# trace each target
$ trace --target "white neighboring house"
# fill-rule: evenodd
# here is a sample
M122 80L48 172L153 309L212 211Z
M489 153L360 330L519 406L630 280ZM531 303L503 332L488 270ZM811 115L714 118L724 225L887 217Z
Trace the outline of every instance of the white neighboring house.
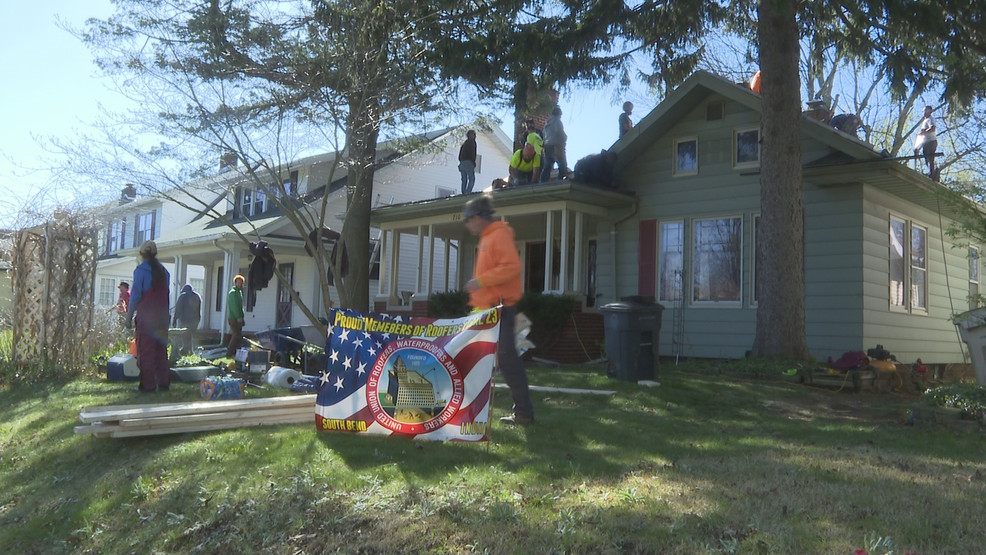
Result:
M101 232L100 255L96 278L97 305L108 308L116 302L119 281L130 282L139 258L136 250L144 240L153 239L158 245L158 258L172 274L171 301L173 306L181 287L188 282L201 296L204 304L201 325L206 341L215 341L226 331L225 298L235 274L247 276L252 257L248 245L233 232L226 220L251 241L265 240L274 252L280 272L289 280L303 301L319 318L324 316L314 259L306 253L303 238L268 195L285 193L320 202L328 194L325 226L340 231L346 208L346 169L336 164L337 152L301 158L282 167L283 183L259 188L243 173L235 169L186 185L185 190L196 191L194 197L184 191L136 199L135 191L126 189L118 204L103 207L107 215L105 228ZM374 184L375 206L446 197L459 194L458 152L468 127L463 126L421 134L411 152L401 152L403 142L385 142L378 145ZM290 295L279 284L276 276L267 287L257 292L255 305L246 312L244 332L253 333L273 328L310 325L307 315L295 308ZM478 149L476 192L489 186L493 178L505 174L512 153L510 138L498 127L488 130L476 126ZM379 231L373 228L366 247L375 254L370 286L371 298L378 291L379 259ZM420 274L408 271L397 289L404 291L419 291ZM457 251L436 252L439 267L456 267ZM434 276L432 290L442 289L445 282L441 276ZM334 288L329 293L337 300Z

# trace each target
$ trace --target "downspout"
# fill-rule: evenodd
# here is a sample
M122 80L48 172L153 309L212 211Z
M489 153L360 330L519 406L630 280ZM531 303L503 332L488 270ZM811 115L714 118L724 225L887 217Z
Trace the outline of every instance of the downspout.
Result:
M632 209L624 216L617 219L613 222L610 234L611 242L612 262L610 266L610 270L612 287L611 296L614 303L617 299L617 234L617 226L627 220L633 217L637 214L639 206L639 198L634 203Z

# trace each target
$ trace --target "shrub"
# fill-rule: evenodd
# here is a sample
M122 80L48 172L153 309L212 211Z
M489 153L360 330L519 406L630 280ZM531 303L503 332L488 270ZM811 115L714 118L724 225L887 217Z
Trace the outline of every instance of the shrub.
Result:
M970 384L957 383L927 390L923 396L926 403L933 406L956 408L962 410L964 418L979 420L986 419L986 387Z
M555 341L561 330L570 319L574 310L575 298L568 296L551 295L534 292L526 292L518 303L518 310L526 315L532 321L531 332L529 337L534 344L542 350L546 349Z
M469 297L467 292L463 290L458 290L441 293L431 293L428 298L428 316L434 318L455 318L463 316L469 313L470 309L468 303Z
M84 339L76 353L80 357L69 363L56 362L54 356L49 356L47 360L30 361L26 363L13 362L12 341L12 329L4 329L0 334L0 381L7 384L20 383L32 384L46 381L51 382L76 377L87 372L93 372L110 357L120 352L126 352L129 332L121 327L118 317L115 313L109 314L102 310L94 310L92 323L83 335Z
M518 310L526 315L532 322L530 337L535 344L543 348L551 344L574 313L574 297L544 294L536 292L527 292L517 304ZM428 315L434 318L450 318L461 317L469 312L468 295L465 291L453 291L442 293L433 293L429 296Z

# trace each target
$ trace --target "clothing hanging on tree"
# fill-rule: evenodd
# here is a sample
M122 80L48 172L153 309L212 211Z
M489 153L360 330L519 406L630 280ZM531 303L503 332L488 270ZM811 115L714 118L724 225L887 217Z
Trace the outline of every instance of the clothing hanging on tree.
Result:
M249 243L249 249L254 258L249 267L247 279L247 297L246 308L251 311L255 305L257 292L258 291L268 286L270 281L273 277L276 264L276 259L272 250L266 241L261 240Z

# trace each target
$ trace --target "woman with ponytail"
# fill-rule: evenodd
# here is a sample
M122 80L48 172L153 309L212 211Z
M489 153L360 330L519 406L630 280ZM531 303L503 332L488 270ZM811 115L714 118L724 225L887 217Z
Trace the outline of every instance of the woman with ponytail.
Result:
M157 247L153 241L147 240L141 246L139 251L142 261L134 271L128 316L128 324L135 321L136 335L137 358L140 375L140 384L137 390L142 393L152 393L156 391L167 391L170 386L170 371L167 355L170 299L169 294L170 274L157 259Z

